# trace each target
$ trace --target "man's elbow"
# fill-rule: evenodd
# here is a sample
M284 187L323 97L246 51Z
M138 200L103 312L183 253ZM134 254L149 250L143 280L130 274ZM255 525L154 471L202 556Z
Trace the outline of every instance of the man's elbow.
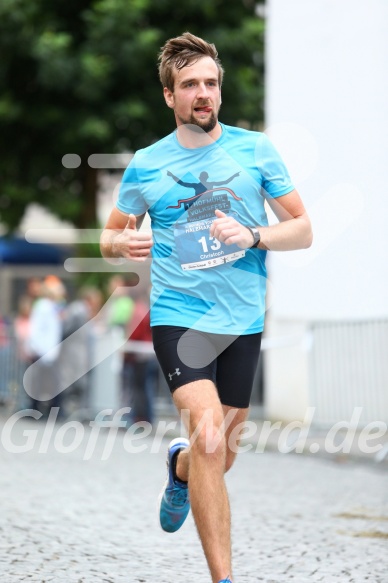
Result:
M303 248L307 249L308 248L312 246L313 240L313 234L312 227L311 223L309 219L306 220L306 225L303 240Z

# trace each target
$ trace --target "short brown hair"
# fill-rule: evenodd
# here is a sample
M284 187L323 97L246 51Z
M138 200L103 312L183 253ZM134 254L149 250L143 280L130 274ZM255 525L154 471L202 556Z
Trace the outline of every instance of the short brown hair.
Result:
M195 62L201 58L207 56L211 57L217 65L219 73L219 85L222 85L224 70L218 57L218 53L214 44L212 44L188 32L184 32L181 36L175 38L169 39L161 49L158 57L159 63L159 77L163 87L167 87L172 93L174 89L174 69L179 70Z

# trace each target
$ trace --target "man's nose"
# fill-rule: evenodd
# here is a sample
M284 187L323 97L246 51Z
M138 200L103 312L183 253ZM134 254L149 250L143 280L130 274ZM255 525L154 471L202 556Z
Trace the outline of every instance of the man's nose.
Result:
M204 83L200 83L198 84L197 93L197 97L200 98L208 97L209 95L209 91L207 85Z

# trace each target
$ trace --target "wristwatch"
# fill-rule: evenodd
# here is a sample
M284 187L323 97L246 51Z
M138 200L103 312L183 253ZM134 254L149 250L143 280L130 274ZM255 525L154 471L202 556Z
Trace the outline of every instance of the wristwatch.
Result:
M258 245L260 241L260 233L257 227L252 227L248 226L247 228L251 231L254 241L253 245L249 248L257 248Z

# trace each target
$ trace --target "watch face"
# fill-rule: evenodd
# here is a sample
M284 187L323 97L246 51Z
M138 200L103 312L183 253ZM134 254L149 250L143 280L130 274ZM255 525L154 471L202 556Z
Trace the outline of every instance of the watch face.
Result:
M259 230L255 227L249 227L249 229L251 232L254 238L254 241L252 246L250 247L254 248L257 247L257 246L260 241L260 235Z
M260 240L260 234L258 229L257 228L253 228L254 240L254 244L257 245L257 244Z

